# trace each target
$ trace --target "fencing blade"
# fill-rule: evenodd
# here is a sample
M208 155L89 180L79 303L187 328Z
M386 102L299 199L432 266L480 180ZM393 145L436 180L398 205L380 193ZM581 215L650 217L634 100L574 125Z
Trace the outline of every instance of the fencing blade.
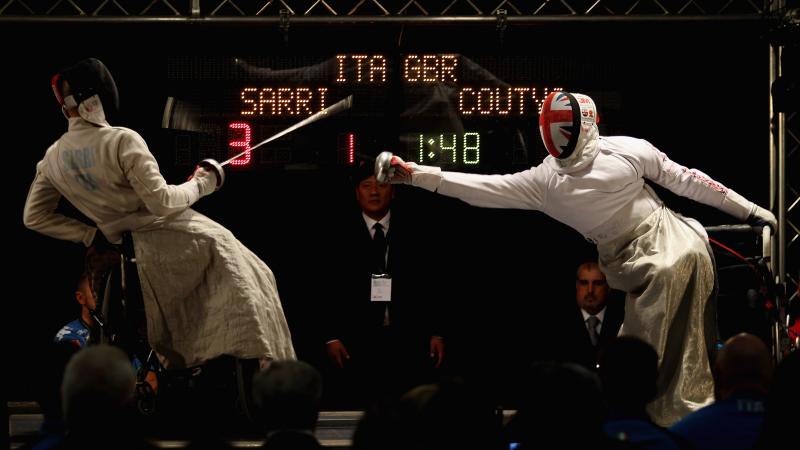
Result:
M353 100L351 95L336 103L313 114L305 119L274 135L264 140L244 151L220 163L221 166L224 166L252 151L261 146L279 138L300 128L322 119L329 117L352 107Z

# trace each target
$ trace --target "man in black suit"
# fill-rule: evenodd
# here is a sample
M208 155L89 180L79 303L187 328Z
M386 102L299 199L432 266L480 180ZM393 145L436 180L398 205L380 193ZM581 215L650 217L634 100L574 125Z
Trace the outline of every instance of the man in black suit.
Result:
M604 275L595 261L581 263L578 268L576 274L576 319L573 336L567 338L572 340L569 352L569 358L586 367L593 369L597 368L599 354L606 344L611 341L617 336L624 317L624 304L620 298L611 298L611 290Z
M436 272L430 268L429 257L420 255L417 249L424 248L425 228L413 226L408 215L391 206L395 189L391 184L376 182L372 163L362 162L354 171L355 195L359 208L335 234L335 260L327 274L333 278L329 285L332 289L331 295L323 300L327 311L324 328L326 353L333 366L325 385L332 385L329 394L345 404L361 406L385 396L397 396L413 386L430 381L444 359L445 343L441 329L441 296L436 288L414 289L426 277L436 278ZM368 390L370 386L379 386L377 391ZM435 281L425 285L437 285Z

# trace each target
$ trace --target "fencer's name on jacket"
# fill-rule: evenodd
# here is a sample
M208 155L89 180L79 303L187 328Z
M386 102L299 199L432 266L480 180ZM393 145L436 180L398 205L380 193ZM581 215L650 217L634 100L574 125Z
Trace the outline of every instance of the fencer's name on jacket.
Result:
M60 155L62 166L66 172L74 176L76 180L87 189L93 191L97 189L97 184L92 175L87 170L95 167L94 152L93 148L80 148L78 149L68 149L61 152Z

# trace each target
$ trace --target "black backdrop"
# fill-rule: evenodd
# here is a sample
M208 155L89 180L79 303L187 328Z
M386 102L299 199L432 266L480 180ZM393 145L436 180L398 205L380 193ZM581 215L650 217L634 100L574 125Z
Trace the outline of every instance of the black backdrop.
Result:
M169 143L160 127L165 94L165 68L168 55L319 54L366 52L451 52L489 56L537 55L561 62L551 75L574 92L613 92L614 104L603 134L622 134L646 138L680 164L698 168L765 207L768 193L768 49L760 23L655 23L584 23L511 26L500 40L494 26L412 26L388 25L330 26L292 25L286 41L277 26L125 23L115 24L21 23L0 26L5 58L2 67L3 137L7 212L5 216L7 282L5 321L10 400L31 399L31 376L39 369L41 349L62 325L76 316L79 307L72 298L74 280L82 265L83 248L26 230L21 220L25 195L44 150L67 128L48 85L53 72L78 59L93 56L103 60L114 74L121 93L122 111L113 123L137 130L148 141L170 182L181 182L188 174L172 165ZM503 375L543 353L566 322L573 299L573 271L579 262L594 255L594 248L569 228L537 212L480 209L410 188L399 191L397 207L409 210L423 226L440 236L437 247L419 251L442 259L443 269L419 284L444 282L453 288L447 311L454 328L451 342L453 370L479 366ZM319 291L310 291L308 278L325 267L307 267L305 256L326 250L318 228L353 205L352 196L338 168L322 170L241 172L230 176L224 189L196 204L196 208L224 225L273 268L300 358L320 362L322 346L317 337ZM723 213L658 190L669 206L708 225L735 222ZM728 333L742 328L733 317L728 320ZM498 165L493 171L516 170Z

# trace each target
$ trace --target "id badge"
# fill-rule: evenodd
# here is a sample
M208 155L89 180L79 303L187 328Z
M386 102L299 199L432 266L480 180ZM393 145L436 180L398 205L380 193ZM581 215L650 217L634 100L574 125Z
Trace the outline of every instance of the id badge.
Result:
M373 302L391 302L391 282L392 284L391 276L387 274L373 274L371 277L371 296L370 300Z

